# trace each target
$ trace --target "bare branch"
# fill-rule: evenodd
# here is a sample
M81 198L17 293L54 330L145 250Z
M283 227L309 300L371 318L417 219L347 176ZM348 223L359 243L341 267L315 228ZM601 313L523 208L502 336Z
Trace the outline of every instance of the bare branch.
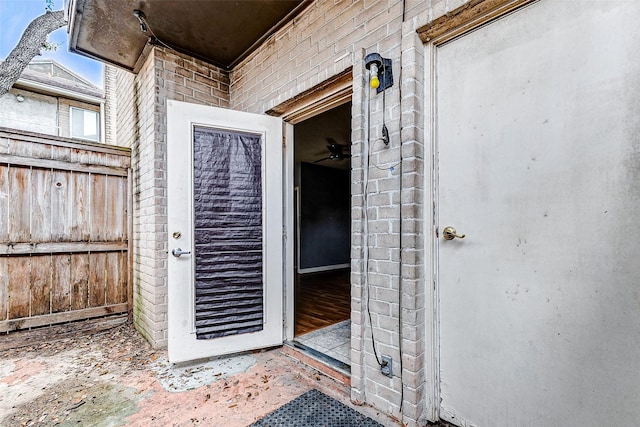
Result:
M36 55L40 54L41 50L46 43L48 34L57 29L63 27L66 23L64 11L60 10L61 11L47 12L36 18L29 24L15 48L10 53L7 57L4 62L0 63L0 97L6 94L21 74L28 64Z

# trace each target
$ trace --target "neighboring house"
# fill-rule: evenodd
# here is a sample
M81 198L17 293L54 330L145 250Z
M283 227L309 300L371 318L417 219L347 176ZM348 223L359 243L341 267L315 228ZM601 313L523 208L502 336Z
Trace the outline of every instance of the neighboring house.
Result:
M7 95L0 98L0 127L33 132L94 142L105 142L104 121L105 98L104 91L53 60L34 60L28 65Z
M106 100L102 90L54 61L37 60L30 63L8 93L0 98L0 334L78 320L130 312L131 302L129 247L130 226L129 215L131 149L115 146L113 125L115 121L114 103Z
M181 2L148 0L135 12L129 2L71 1L69 5L71 49L122 68L109 75L117 105L117 141L133 148L134 198L134 316L137 328L156 347L168 346L170 360L180 361L276 345L306 347L297 331L304 269L318 275L344 265L342 248L329 254L349 237L350 287L342 301L350 308L350 340L309 351L350 375L351 400L369 404L413 427L442 419L463 426L568 425L635 425L640 418L640 298L639 229L634 222L640 209L640 78L640 63L634 53L640 41L640 3L633 1L478 0ZM340 305L329 292L310 299L320 318ZM346 179L318 166L350 162ZM349 202L347 211L326 194L331 191ZM382 91L370 89L376 66ZM313 235L309 260L300 254ZM350 231L335 218L350 216ZM330 141L345 145L342 158ZM338 346L349 349L341 365Z

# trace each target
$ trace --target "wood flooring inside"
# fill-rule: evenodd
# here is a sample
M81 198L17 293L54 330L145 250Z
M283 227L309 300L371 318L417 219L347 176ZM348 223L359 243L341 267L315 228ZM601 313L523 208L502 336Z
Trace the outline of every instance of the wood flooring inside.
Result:
M350 318L350 269L336 271L296 275L295 298L295 336L300 335L346 320Z

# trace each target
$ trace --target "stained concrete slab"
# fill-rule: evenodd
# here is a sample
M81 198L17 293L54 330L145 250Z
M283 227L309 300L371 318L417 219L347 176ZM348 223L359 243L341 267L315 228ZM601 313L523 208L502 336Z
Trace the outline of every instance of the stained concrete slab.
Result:
M46 341L43 334L31 345L0 351L0 426L47 426L146 426L151 425L184 426L203 425L210 426L245 427L311 389L317 389L386 426L399 425L370 407L353 405L349 400L349 390L343 385L284 354L281 348L243 354L235 357L214 359L192 365L169 366L165 350L153 350L130 324L124 324L101 332L69 335L55 341Z
M151 366L151 370L155 373L156 377L164 389L170 392L182 392L208 385L214 382L246 371L257 363L256 358L250 354L240 354L235 356L214 358L196 363L171 364L165 357L161 357Z

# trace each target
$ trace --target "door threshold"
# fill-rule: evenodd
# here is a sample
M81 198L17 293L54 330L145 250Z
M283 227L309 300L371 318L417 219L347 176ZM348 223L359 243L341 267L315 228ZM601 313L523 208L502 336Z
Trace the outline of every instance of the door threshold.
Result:
M335 380L336 381L349 387L351 383L350 377L351 373L350 366L345 363L298 342L294 341L285 341L283 348L283 352L287 355Z

